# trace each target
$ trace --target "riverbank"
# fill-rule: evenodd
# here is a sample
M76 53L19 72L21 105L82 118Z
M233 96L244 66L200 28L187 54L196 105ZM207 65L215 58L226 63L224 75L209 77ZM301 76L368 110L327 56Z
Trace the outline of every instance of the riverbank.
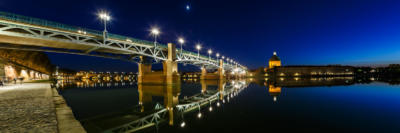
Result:
M62 133L67 132L85 132L83 128L80 124L74 117L70 108L66 104L63 98L59 96L56 90L51 88L49 83L26 83L22 84L11 84L0 87L0 132L43 132L54 133L58 132Z

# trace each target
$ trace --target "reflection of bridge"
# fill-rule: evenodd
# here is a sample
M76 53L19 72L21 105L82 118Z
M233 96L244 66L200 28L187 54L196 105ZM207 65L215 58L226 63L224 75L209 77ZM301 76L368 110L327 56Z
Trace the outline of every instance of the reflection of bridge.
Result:
M1 48L6 49L11 49L53 52L73 54L95 56L104 57L136 62L139 64L139 82L147 82L149 78L152 79L163 78L162 82L169 82L173 80L174 75L177 75L177 63L193 64L202 67L205 72L208 69L218 69L217 78L223 77L224 71L244 71L246 68L238 64L229 63L219 60L200 55L184 50L177 50L174 44L163 45L159 44L155 46L152 42L136 39L129 37L113 34L108 34L104 37L102 32L93 30L76 27L53 22L4 12L0 12L0 38ZM163 61L164 72L160 73L151 73L151 63L157 63Z
M85 127L88 125L92 127L96 127L95 132L132 132L154 126L157 128L160 123L167 123L170 125L174 125L185 126L184 115L187 113L194 111L199 111L196 117L204 117L204 114L200 113L202 108L207 108L208 111L212 111L214 106L218 107L231 99L244 89L248 84L244 81L238 81L226 82L222 80L216 81L202 80L201 85L201 91L188 97L178 99L181 92L181 87L179 84L157 85L150 85L138 84L139 100L138 108L130 109L130 113L121 115L115 115L104 117L101 116L87 119L83 121ZM164 104L154 104L153 99L158 97L163 97ZM192 88L184 88L187 89L194 89ZM115 121L117 118L119 122ZM106 126L100 126L102 125L108 125Z

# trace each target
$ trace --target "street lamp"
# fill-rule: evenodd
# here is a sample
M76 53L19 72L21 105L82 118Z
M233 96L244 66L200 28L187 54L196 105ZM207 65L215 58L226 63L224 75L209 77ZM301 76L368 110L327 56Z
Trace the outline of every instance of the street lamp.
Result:
M104 24L103 38L103 42L104 44L107 37L107 22L111 20L111 19L110 15L106 12L100 12L98 15L98 17L102 20Z
M198 44L197 43L196 48L198 52L198 58L200 58L199 54L200 48L201 50L201 46L202 45Z
M158 34L159 36L160 32L159 29L155 28L152 28L151 33L154 37L154 47L156 47L157 39L156 41Z
M211 58L212 50L210 48L208 51L209 56L209 60L211 60Z
M181 52L180 53L182 57L182 50L183 50L182 46L184 43L185 42L183 38L179 38L178 41L180 43L181 47Z
M216 55L217 59L217 63L220 55L218 52Z

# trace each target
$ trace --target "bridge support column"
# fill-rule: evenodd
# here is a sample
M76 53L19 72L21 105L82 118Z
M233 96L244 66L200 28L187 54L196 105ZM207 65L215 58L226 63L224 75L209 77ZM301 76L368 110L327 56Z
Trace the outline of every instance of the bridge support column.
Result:
M201 80L206 79L207 75L207 71L205 67L203 66L201 69L201 74L200 78Z
M177 83L180 81L176 59L176 48L175 44L169 43L168 46L168 55L167 60L163 61L163 71L153 72L152 73L151 66L152 60L151 62L150 57L146 57L142 56L140 57L141 61L139 64L138 81L138 83L162 84L170 84Z
M163 71L166 79L165 83L167 84L171 84L176 82L180 80L179 76L177 63L176 60L176 45L171 43L168 43L168 56L167 60L163 62Z
M223 66L224 64L223 65L223 60L221 59L219 60L219 64L218 73L217 71L220 80L224 79L224 77L225 71Z
M137 76L138 83L143 83L144 77L146 73L151 73L151 63L147 62L149 61L145 59L147 58L143 56L140 56L140 63L138 65L138 78Z
M214 73L208 73L205 67L202 67L201 70L201 75L200 79L206 79L215 80L215 79L219 80L223 80L224 78L224 74L225 72L223 66L223 61L221 58L219 61L219 65L217 71Z

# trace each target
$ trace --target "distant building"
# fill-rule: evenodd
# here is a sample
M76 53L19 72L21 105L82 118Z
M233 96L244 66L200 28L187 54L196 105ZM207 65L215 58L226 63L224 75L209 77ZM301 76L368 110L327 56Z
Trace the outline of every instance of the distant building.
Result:
M281 66L281 60L277 55L275 51L272 56L269 60L269 66L265 70L267 73L263 75L268 76L289 77L312 76L347 76L354 75L354 67L350 66L333 65L321 66Z
M345 76L354 75L354 68L350 66L283 66L279 67L275 67L273 71L274 71L275 76L285 76L289 77L306 76Z
M273 56L269 59L269 69L271 69L277 66L281 66L281 61L279 57L278 57L276 52L273 52Z

